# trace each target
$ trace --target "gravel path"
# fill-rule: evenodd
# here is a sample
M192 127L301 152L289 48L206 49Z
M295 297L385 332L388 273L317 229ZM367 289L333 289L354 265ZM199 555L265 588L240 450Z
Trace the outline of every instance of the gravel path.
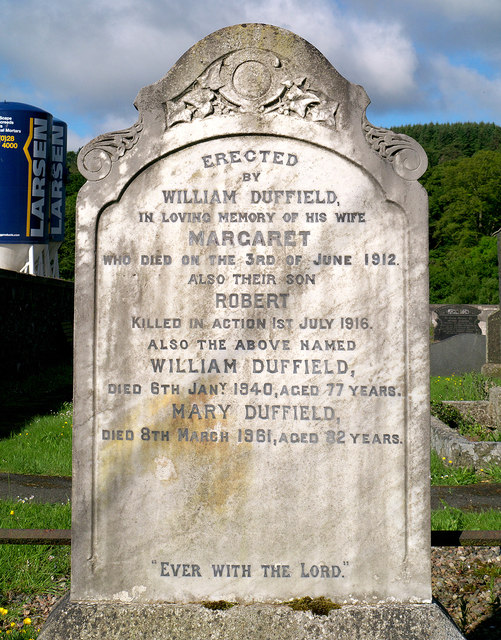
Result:
M500 640L501 636L501 547L437 547L432 550L432 594L444 607L469 640Z

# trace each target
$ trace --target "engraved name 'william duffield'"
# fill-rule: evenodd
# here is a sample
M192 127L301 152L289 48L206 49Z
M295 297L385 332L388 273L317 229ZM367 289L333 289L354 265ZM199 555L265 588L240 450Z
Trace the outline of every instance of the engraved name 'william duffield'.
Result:
M283 190L266 189L262 190L250 190L248 202L252 204L264 203L277 205L282 204L288 205L293 204L334 204L337 198L336 193L332 190L305 189L295 190ZM169 204L237 204L237 190L198 189L184 188L185 189L162 190L164 203Z
M334 361L327 359L267 359L253 358L252 363L252 373L291 374L326 374L330 375L337 374L346 374L349 369L348 363L344 360L339 359ZM237 373L239 362L235 359L224 359L220 361L215 358L210 359L176 358L158 358L149 360L154 373Z

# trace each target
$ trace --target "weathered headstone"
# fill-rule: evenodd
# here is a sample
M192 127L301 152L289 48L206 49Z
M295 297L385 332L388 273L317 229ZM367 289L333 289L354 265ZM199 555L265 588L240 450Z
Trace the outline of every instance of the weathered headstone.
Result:
M498 277L499 291L499 295L500 305L501 303L501 228L500 228L492 235L495 235L497 240L498 267Z
M470 305L445 305L436 309L437 319L437 324L434 330L434 340L443 340L459 334L467 333L478 334L482 333L479 323L479 316L482 310Z
M488 316L487 323L487 363L494 363L501 364L501 342L500 338L501 334L501 311L499 310Z
M141 91L136 102L140 119L131 129L98 137L81 151L78 164L89 181L81 191L78 204L72 598L55 613L42 637L83 638L90 628L101 638L118 636L164 638L241 637L306 638L308 615L275 605L298 596L324 596L346 606L313 625L340 638L386 636L398 628L402 638L427 637L445 624L431 601L430 571L427 244L427 199L417 179L426 169L426 155L413 139L371 126L364 114L369 101L363 89L344 80L318 51L296 35L268 25L241 25L219 31L193 46L161 81ZM221 600L250 605L216 613L187 603Z
M488 316L487 322L486 351L486 363L482 368L482 373L488 376L501 377L501 311L498 310Z

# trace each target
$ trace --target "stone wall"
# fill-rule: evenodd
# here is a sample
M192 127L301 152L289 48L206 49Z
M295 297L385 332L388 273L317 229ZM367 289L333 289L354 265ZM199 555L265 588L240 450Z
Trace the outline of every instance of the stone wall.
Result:
M462 436L435 417L431 415L431 448L437 452L440 457L444 457L448 460L455 466L473 467L476 470L487 467L492 464L501 464L501 442L491 442L487 441L473 442Z
M42 369L48 365L60 363L72 363L72 338L74 287L72 282L34 276L0 269L0 350L2 354L0 361L0 379L10 379L14 377L23 377Z

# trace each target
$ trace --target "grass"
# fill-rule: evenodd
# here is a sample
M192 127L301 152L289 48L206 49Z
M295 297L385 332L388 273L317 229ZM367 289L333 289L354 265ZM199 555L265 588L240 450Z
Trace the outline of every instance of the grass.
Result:
M431 451L431 485L445 485L449 486L458 485L465 485L486 482L492 482L497 483L501 482L501 466L493 464L476 471L472 468L468 467L454 467L451 461L439 456L435 451Z
M39 475L54 475L71 476L72 444L72 405L65 402L58 413L33 418L26 423L23 429L7 438L0 440L0 472L17 473Z
M451 401L481 401L488 400L490 387L501 386L501 379L487 377L475 372L460 375L440 376L432 376L430 386L432 402Z
M465 511L455 508L449 506L444 503L444 508L431 511L431 530L451 530L455 531L462 530L501 530L501 510L491 509L485 511L475 512Z
M2 544L0 550L0 630L12 640L27 640L37 638L37 620L30 612L30 602L36 599L39 610L41 599L47 601L48 608L55 597L60 597L68 589L70 569L70 548L61 546L31 545L14 545ZM11 500L0 501L0 528L59 528L66 529L71 527L71 504L34 504L27 497L17 501Z

